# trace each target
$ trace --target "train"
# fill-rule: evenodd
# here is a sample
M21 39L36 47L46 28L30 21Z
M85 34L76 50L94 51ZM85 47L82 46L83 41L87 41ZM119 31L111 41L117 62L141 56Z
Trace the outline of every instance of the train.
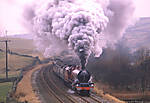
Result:
M64 81L64 83L68 85L73 90L78 94L83 95L87 95L89 96L91 91L92 91L94 87L94 83L92 81L92 77L90 73L85 69L82 70L80 65L64 65L63 63L63 65L57 61L56 61L52 64L54 64L53 72Z

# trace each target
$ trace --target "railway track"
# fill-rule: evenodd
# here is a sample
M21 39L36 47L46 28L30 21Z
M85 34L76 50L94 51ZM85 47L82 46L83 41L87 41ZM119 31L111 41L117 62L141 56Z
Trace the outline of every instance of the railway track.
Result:
M54 96L60 103L64 103L59 96L57 96L55 92L51 89L47 82L47 80L45 80L44 76L44 72L40 72L40 76L42 77L44 78L42 78L44 83L47 88L49 96L50 95L52 95L50 94L54 95Z
M60 79L56 77L53 72L52 69L53 68L51 64L51 66L43 68L39 71L39 77L36 79L39 79L39 84L37 85L39 85L41 90L38 91L41 93L43 93L44 98L44 102L49 103L112 103L114 102L110 102L105 100L100 97L95 95L96 94L91 94L91 96L87 97L86 96L82 96L75 94L71 94L66 92L68 88L66 90L66 87L62 86L65 84L61 84L57 83L62 80L57 80Z
M54 98L53 99L57 100L57 102L55 101L57 103L77 103L75 102L70 98L68 97L70 96L67 96L61 91L59 89L55 84L50 76L49 72L49 68L51 68L51 66L48 68L44 68L40 70L40 78L41 78L43 82L42 82L45 88L43 89L46 89L48 94L47 96L49 96L49 97L53 95ZM53 102L50 100L44 100L48 103L50 103L50 101Z

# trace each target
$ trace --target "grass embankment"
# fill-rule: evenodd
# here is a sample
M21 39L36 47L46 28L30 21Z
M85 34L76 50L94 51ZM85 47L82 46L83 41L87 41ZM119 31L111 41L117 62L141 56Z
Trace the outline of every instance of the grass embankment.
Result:
M150 98L149 100L150 95L150 91L146 90L148 91L143 92L140 90L129 90L131 91L122 89L116 89L107 84L103 83L99 81L98 81L94 84L96 84L96 88L95 89L98 93L99 94L103 97L110 100L116 100L115 98L119 99L120 100L148 100L149 102ZM115 102L118 103L123 103L121 102Z
M11 82L7 82L5 83L0 83L0 102L5 102L6 100L6 96L7 94L10 90L12 86L12 83Z
M33 59L32 58L22 57L14 55L10 55L8 56L9 60L8 65L9 70L8 75L9 79L11 77L15 77L19 76L21 69L29 65L33 62ZM0 102L4 102L5 103L6 101L6 97L8 93L9 90L11 90L12 84L12 82L8 82L10 83L0 83ZM0 69L0 78L5 78L5 54L1 52L0 53L0 66L1 64Z
M44 64L38 65L33 68L31 69L33 70L28 71L24 76L23 78L19 83L17 87L17 88L16 92L14 96L17 100L17 101L22 102L28 101L30 103L40 103L40 102L35 93L35 90L32 86L32 78L31 80L32 76L32 75L35 71L40 69L44 67L44 66L48 67L46 66L51 65L51 63L47 64Z
M117 98L113 96L108 93L107 93L98 85L100 84L95 82L95 86L94 90L98 95L107 100L111 102L120 103L125 103L125 102L120 100Z

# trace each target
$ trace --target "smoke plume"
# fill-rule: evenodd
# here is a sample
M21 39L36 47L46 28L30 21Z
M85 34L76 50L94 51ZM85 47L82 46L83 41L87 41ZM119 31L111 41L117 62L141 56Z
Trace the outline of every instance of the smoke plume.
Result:
M39 50L43 51L45 56L47 57L53 54L63 51L64 49L69 50L73 50L78 57L79 57L81 61L82 67L84 69L88 59L91 53L92 53L97 57L101 55L102 51L102 49L115 43L123 36L123 33L127 26L131 23L133 19L134 7L132 0L124 0L126 1L118 0L43 0L43 2L38 4L33 4L35 5L29 8L31 9L28 8L26 13L27 13L25 17L27 17L28 21L31 20L30 22L33 27L34 34L35 38L34 38L39 49Z

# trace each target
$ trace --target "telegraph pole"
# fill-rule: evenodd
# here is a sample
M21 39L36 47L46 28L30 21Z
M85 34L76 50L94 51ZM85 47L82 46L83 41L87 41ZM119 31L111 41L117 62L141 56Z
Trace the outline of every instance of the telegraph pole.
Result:
M9 42L11 41L7 39L5 40L1 40L0 42L5 42L6 50L6 64L5 62L6 69L5 67L6 71L6 79L8 79L8 42ZM6 34L7 36L7 32L6 30Z
M5 42L6 46L6 79L8 79L8 53L7 55L8 52L8 48L7 50L8 46L7 41L8 43L7 39Z

